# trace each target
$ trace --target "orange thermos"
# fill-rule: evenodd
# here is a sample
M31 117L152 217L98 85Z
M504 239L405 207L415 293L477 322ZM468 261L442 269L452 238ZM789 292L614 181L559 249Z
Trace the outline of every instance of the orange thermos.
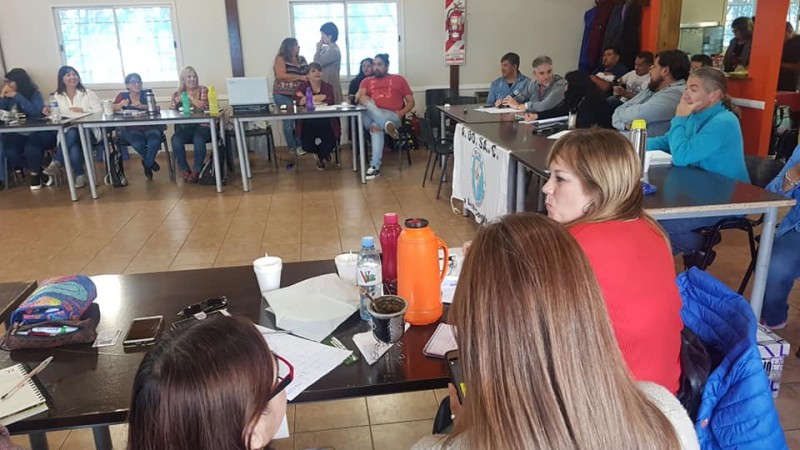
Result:
M439 248L444 249L444 261L448 261L448 250L446 245L428 226L428 220L415 218L405 220L405 228L399 236L397 252L398 264L397 270L398 280L398 295L407 301L409 305L405 315L406 321L413 325L424 325L432 323L441 318L443 310L441 299L441 283L446 273L447 264L443 264L440 269Z

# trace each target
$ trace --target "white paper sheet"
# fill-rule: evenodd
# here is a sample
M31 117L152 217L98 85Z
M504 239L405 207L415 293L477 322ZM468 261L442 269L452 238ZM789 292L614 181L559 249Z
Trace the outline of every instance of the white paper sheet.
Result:
M276 316L276 325L297 335L319 342L331 333L352 314L358 310L359 302L359 295L356 287L343 281L334 273L308 279L288 287L268 292L263 294Z
M366 362L371 366L389 350L396 344L389 344L378 341L371 330L353 335L352 340L363 356ZM407 331L411 324L405 323L405 331Z
M514 113L519 112L513 108L485 107L477 108L476 107L475 111L492 114L501 114Z
M646 162L646 166L667 165L672 164L672 154L659 150L650 150L645 153Z
M315 111L334 111L342 108L341 107L340 105L332 105L322 104L320 105L315 105Z
M571 132L573 130L564 130L557 133L555 133L547 137L549 139L558 139L563 136Z
M521 120L520 122L524 124L528 124L545 125L553 123L567 122L569 118L568 116L560 116L556 117L547 119L540 119L529 121Z
M286 389L288 400L292 400L318 380L341 364L352 352L343 350L283 333L276 333L270 329L256 325L264 337L272 351L290 362L294 369L294 379Z

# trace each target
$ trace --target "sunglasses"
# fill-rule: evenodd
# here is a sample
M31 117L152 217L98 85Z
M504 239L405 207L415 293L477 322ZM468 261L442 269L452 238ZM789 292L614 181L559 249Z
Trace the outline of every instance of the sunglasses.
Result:
M287 360L278 355L273 353L278 369L278 376L275 385L273 386L270 398L271 399L278 395L282 391L293 381L294 373L294 368Z
M191 305L178 312L177 316L180 318L189 318L200 313L208 313L219 310L225 309L228 307L229 303L225 296L207 298L206 300Z

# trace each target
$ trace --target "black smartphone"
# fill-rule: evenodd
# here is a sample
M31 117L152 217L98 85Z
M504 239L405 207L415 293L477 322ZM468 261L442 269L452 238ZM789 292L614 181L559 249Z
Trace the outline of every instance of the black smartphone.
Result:
M463 400L466 393L466 386L464 382L463 375L459 361L459 354L458 350L453 350L446 353L445 355L453 384L456 388L456 390L460 404L463 404Z
M162 327L163 321L163 316L153 316L137 318L133 320L129 329L123 342L123 346L141 346L154 344Z

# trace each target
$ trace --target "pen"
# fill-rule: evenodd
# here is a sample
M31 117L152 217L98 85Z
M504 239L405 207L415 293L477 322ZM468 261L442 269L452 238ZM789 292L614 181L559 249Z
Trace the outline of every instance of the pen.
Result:
M54 357L50 356L40 363L36 368L31 371L24 377L13 387L7 392L0 397L0 401L4 400L21 388L29 380L44 370Z
M78 330L78 327L68 326L62 326L58 327L35 327L31 328L31 334L39 333L39 335L45 334L46 335L55 335L66 334L74 332Z

